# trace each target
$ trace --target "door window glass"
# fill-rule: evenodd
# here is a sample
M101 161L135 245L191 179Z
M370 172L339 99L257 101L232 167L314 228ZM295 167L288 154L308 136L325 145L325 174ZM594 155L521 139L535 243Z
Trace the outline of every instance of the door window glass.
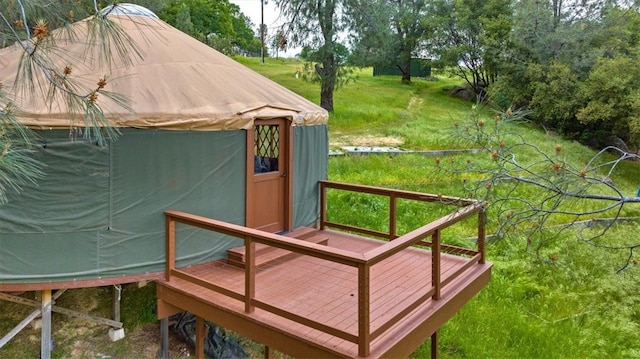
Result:
M279 133L280 127L277 125L256 125L254 128L254 174L278 171L279 147L279 142L280 138Z

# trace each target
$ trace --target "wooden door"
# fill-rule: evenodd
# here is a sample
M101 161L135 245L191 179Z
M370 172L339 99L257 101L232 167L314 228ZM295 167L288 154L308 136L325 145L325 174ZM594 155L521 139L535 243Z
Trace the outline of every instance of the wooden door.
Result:
M290 167L290 131L287 120L282 119L256 120L253 128L247 131L247 174L246 207L246 226L274 233L290 229L289 225L290 203L291 198L290 191L291 186L289 173Z

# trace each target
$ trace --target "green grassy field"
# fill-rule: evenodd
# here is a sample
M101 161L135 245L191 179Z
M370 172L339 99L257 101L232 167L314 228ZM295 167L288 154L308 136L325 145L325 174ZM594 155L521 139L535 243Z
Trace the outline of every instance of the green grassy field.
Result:
M574 233L565 232L538 252L527 247L525 238L516 236L492 242L488 248L488 258L494 265L491 283L440 330L440 353L443 358L640 358L640 267L636 266L620 274L615 273L627 254L597 249L579 242ZM459 82L451 79L435 81L415 80L410 84L402 84L399 78L373 78L371 68L358 71L357 81L335 92L335 110L330 117L330 145L335 148L341 145L376 145L392 143L405 149L422 150L466 148L471 144L460 143L454 134L454 123L468 117L472 104L448 97L448 90ZM417 155L332 156L328 164L330 180L367 184L464 197L461 175L438 170L433 157ZM262 66L257 59L237 60L318 104L319 86L295 78L294 73L304 65L296 60L270 59ZM566 161L583 165L596 151L548 134L532 125L521 124L512 126L529 141L550 152L558 143L562 146ZM616 184L626 193L636 193L640 169L639 164L628 164L617 173ZM614 242L622 238L637 238L639 223L630 222L612 229L602 240ZM428 342L412 355L416 358L429 357L429 346ZM456 161L463 161L474 156L464 154L452 157Z

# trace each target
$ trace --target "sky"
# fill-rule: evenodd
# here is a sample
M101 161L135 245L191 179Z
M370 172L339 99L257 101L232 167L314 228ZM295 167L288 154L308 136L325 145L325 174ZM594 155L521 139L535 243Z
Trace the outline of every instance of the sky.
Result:
M250 18L254 25L254 29L259 36L258 30L261 20L261 0L229 0L229 2L239 6L242 13L243 13ZM283 23L283 19L279 15L279 11L276 7L274 1L266 1L264 8L264 23L266 24L268 36L273 36L276 32L279 25ZM284 54L280 52L279 56L290 57L294 56L299 53L299 49L292 49L286 51Z

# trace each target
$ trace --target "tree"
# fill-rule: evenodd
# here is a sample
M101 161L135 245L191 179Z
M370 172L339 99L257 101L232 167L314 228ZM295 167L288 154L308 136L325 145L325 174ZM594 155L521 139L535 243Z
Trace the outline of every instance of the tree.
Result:
M181 31L195 38L197 35L195 31L195 28L191 19L189 7L183 3L180 7L176 16L176 20L175 27Z
M347 9L352 20L352 35L354 43L354 53L352 57L357 64L367 66L379 65L397 67L402 71L402 81L410 82L411 78L410 66L412 58L418 56L424 48L426 42L431 38L433 29L430 17L432 10L428 2L421 0L387 0L367 1L355 0L350 3Z
M102 145L117 138L119 132L109 124L101 110L100 103L105 98L127 108L126 100L107 90L108 80L106 74L95 74L95 85L87 87L80 84L74 77L74 63L56 61L58 49L57 44L62 35L76 37L81 35L74 33L75 28L72 24L78 17L90 13L94 14L87 21L89 31L85 34L88 43L94 44L95 54L85 54L106 61L118 57L126 64L130 64L133 57L138 56L133 42L117 23L110 20L108 15L119 8L119 4L99 10L97 1L80 3L73 1L59 1L53 2L45 0L19 1L0 1L0 36L4 46L11 44L21 53L20 66L13 84L0 83L0 203L5 203L7 191L19 191L25 183L32 182L43 176L42 165L32 157L37 134L20 123L16 116L20 110L16 104L38 97L44 98L48 104L60 100L67 105L70 121L70 129L74 129L71 119L84 118L85 127L82 132L85 139ZM54 32L55 26L64 28Z
M613 144L624 149L640 144L636 131L637 123L635 94L639 91L635 67L623 68L638 60L639 48L640 16L635 5L627 1L604 0L596 1L564 0L547 1L517 1L514 5L513 29L511 33L510 42L503 55L506 61L500 66L500 76L489 90L491 97L503 107L515 104L532 110L531 119L568 137L598 149Z
M320 80L320 106L329 111L333 111L334 106L333 95L336 88L340 64L336 61L336 53L338 46L338 33L344 29L347 24L344 14L341 10L345 3L340 0L320 0L316 1L296 0L276 0L277 5L287 21L283 26L284 33L293 46L308 46L315 49L314 60L316 61L315 70Z
M615 58L601 58L596 64L585 81L583 82L579 93L585 106L578 110L576 116L578 120L586 124L593 124L608 136L614 136L622 139L626 142L634 145L640 143L640 70L637 66L637 60L624 56L619 56Z
M527 67L526 78L531 84L532 91L530 103L528 107L533 111L532 114L545 127L559 129L564 133L572 133L583 129L575 119L576 112L579 107L579 103L576 98L580 84L575 73L566 65L558 61L553 61L547 67L535 64L531 64Z
M234 33L233 43L238 47L250 53L258 54L260 51L260 39L253 30L254 25L248 17L240 11L240 8L234 4L229 4L230 12Z
M526 240L528 245L540 253L541 249L561 233L573 229L580 240L597 248L624 251L628 254L620 269L623 270L636 263L635 253L640 247L640 241L636 238L620 238L608 239L603 235L629 215L634 215L638 210L632 207L640 202L640 198L634 189L633 193L626 193L614 183L618 171L622 171L626 161L637 161L640 157L612 146L604 148L583 164L577 165L565 159L565 149L558 145L548 151L528 141L515 129L515 125L523 125L527 112L507 110L495 113L494 119L487 119L480 115L481 111L474 106L470 118L457 124L455 133L461 139L479 148L482 158L459 163L451 162L451 166L437 159L438 164L444 169L466 174L471 180L462 181L469 196L481 197L489 202L490 218L495 218L497 238L514 233Z
M240 8L226 0L172 0L157 14L161 19L187 33L193 37L210 45L223 53L230 54L240 49L247 51L255 50L255 35L252 29L252 24L248 17L241 13Z
M439 63L452 69L454 74L462 78L477 95L483 96L487 87L497 80L499 72L499 66L503 60L502 54L508 46L512 13L510 0L436 0L434 8L436 15L436 27L434 45L434 50L439 58Z

